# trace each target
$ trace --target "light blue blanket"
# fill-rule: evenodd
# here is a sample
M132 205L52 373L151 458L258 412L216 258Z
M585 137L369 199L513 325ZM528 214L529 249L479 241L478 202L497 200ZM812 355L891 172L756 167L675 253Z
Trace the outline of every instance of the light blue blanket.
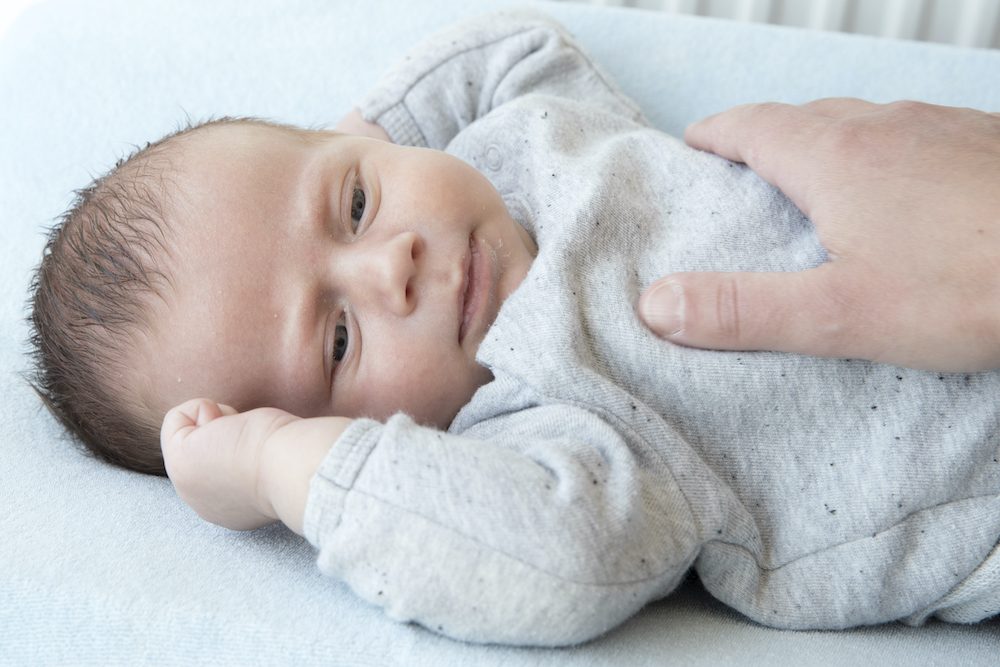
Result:
M893 625L836 633L782 632L756 626L708 598L695 581L599 640L574 649L538 650L464 645L388 619L316 570L312 547L282 527L235 534L203 523L180 502L167 481L123 472L79 455L19 374L26 370L24 307L31 270L40 257L45 230L70 202L71 192L111 166L118 157L187 121L222 115L256 115L308 126L331 126L389 63L427 33L465 15L516 3L500 0L335 1L317 0L115 1L51 0L29 10L0 44L0 396L0 665L97 664L351 665L830 664L994 664L1000 651L1000 620L965 628L932 621L923 629ZM903 42L553 2L537 3L573 30L659 128L678 135L688 122L739 103L766 100L800 102L821 96L850 95L881 101L903 98L1000 110L1000 53Z

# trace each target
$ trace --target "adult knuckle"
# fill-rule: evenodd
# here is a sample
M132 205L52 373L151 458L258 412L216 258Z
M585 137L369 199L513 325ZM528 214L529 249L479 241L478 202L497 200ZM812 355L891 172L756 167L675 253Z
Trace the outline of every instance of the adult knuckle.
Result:
M965 115L961 109L955 116L957 109L909 100L903 100L889 105L890 112L885 122L897 132L911 132L918 129L939 132L950 126Z
M777 102L762 102L747 106L754 112L759 115L768 115L778 113L782 113L791 108L790 105Z
M899 100L886 105L886 109L893 115L909 117L932 117L936 116L940 107L922 102L911 100Z
M742 340L740 305L740 292L738 282L732 278L722 279L717 288L715 316L717 329L723 340L735 345Z
M837 154L863 160L870 156L887 138L895 137L906 128L934 122L939 113L939 108L925 103L908 100L902 100L886 104L879 113L852 115L829 124L818 140L820 146Z

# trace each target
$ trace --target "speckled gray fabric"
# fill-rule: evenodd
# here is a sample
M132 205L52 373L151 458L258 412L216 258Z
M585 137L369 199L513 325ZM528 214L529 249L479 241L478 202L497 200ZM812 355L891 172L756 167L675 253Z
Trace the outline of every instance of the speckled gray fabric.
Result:
M399 619L413 620L450 636L473 641L547 645L579 642L598 635L674 588L692 564L712 594L758 622L785 628L839 628L923 615L982 564L1000 536L1000 472L996 410L1000 374L942 375L869 363L769 353L727 353L679 348L648 334L634 314L638 295L653 279L677 270L799 270L826 259L810 223L784 197L744 167L694 150L648 126L641 113L557 24L535 12L502 12L458 25L427 40L389 71L360 105L364 116L383 125L395 141L446 150L476 166L494 182L513 215L537 240L540 252L524 284L506 301L477 356L496 376L460 413L447 434L420 427L401 414L384 425L360 419L337 441L312 484L305 529L325 573L345 579L357 593Z

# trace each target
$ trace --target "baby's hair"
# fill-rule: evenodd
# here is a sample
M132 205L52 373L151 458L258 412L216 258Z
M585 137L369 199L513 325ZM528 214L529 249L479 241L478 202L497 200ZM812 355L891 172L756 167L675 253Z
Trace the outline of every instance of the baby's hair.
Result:
M298 131L291 127L257 119L226 117L184 127L120 160L110 171L76 193L70 209L50 228L41 263L31 283L29 324L33 372L29 381L53 415L97 458L142 473L166 475L159 443L160 419L137 394L136 385L142 381L129 366L128 357L139 350L138 342L149 333L151 308L169 287L170 231L171 158L181 138L210 125L245 123Z

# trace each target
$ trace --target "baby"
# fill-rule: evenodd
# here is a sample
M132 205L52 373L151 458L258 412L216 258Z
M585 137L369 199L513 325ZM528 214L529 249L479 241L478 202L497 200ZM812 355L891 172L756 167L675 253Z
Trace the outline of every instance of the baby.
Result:
M599 635L674 588L693 564L709 592L754 619L779 628L838 628L897 619L975 621L1000 611L998 409L1000 374L938 375L861 362L768 353L725 353L673 347L646 331L634 313L639 293L664 273L686 270L801 270L826 260L810 223L783 196L740 165L695 152L655 130L571 36L545 15L523 9L478 17L431 37L390 70L340 126L370 137L227 119L188 129L143 149L86 190L52 235L33 290L38 389L60 419L103 458L145 472L168 472L181 497L208 521L243 530L281 520L319 549L319 567L394 616L464 640L540 645L574 644Z

